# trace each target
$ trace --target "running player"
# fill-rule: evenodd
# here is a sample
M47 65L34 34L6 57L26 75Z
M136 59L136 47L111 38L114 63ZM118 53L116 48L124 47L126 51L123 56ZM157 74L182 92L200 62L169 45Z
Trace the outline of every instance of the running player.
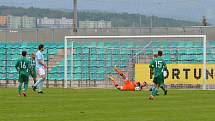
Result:
M25 92L22 92L23 96L27 96L27 92L29 79L29 72L31 69L30 65L30 61L26 58L27 53L26 51L22 51L22 58L19 59L15 65L16 70L19 72L19 76L18 83L19 81L18 86L18 96L21 96L21 92L23 83L24 83L24 89L23 91Z
M36 69L38 74L40 78L33 86L33 88L34 92L37 88L38 89L38 93L43 93L43 84L46 78L45 68L47 68L47 67L44 63L43 50L44 52L44 46L45 45L41 44L38 49L39 49L36 54Z
M143 88L144 87L146 86L146 82L143 82L142 84L138 81L132 82L126 78L126 75L120 70L116 67L114 67L114 70L121 76L123 80L125 85L123 86L119 86L116 81L113 77L109 77L109 78L112 82L113 84L118 90L123 91L141 91Z
M164 92L164 95L167 95L167 89L165 89L164 82L164 76L163 71L166 71L167 69L166 63L165 62L162 58L162 51L158 51L158 57L153 59L151 62L149 67L151 68L149 69L152 69L154 73L154 77L153 81L154 83L154 87L152 89L151 96L148 98L151 100L153 100L158 93L158 90L161 86L161 88Z

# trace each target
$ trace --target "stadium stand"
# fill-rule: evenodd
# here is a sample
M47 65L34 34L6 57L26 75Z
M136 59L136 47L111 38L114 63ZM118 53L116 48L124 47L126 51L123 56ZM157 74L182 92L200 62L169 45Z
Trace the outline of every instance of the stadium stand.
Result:
M99 81L105 80L105 74L113 74L112 67L117 64L120 68L124 68L130 60L142 47L142 45L147 44L143 42L120 42L122 43L112 41L110 42L100 41L102 42L80 43L76 43L74 46L74 67L73 71L74 75L73 79L69 76L69 80L94 80ZM167 63L184 63L182 64L192 63L194 64L203 62L202 49L201 43L197 42L193 42L179 41L170 43L166 41L163 41L159 43L154 43L149 47L139 54L144 57L152 57L153 54L157 52L158 48L163 49L164 53L164 58ZM17 80L18 76L17 72L14 66L17 60L20 56L21 50L27 50L29 55L37 50L38 43L31 43L23 42L21 43L1 43L0 46L0 80L4 80L8 81L13 80ZM52 81L60 81L64 79L64 62L63 58L64 50L64 43L45 43L46 48L44 54L45 60L48 66L47 80ZM207 63L210 64L214 63L215 59L215 41L209 41L207 47ZM68 68L68 73L71 74L71 64ZM71 55L68 60L69 64L71 61ZM119 49L113 49L115 48L121 48Z

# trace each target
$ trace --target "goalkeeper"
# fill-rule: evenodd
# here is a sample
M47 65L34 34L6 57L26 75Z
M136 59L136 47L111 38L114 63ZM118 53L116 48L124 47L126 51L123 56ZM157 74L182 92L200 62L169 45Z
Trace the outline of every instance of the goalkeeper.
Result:
M109 77L109 78L112 82L113 84L118 90L123 91L141 91L143 88L144 87L147 85L146 82L143 82L142 84L138 81L132 82L126 78L126 75L120 70L116 67L114 67L114 70L121 76L123 80L125 85L123 86L119 86L115 79L113 77Z

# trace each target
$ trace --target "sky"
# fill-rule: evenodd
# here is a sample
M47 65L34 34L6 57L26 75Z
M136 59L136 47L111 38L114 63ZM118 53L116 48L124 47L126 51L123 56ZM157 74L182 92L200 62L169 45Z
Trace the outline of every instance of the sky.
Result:
M162 17L173 18L182 20L201 21L203 15L204 16L208 19L208 22L214 25L215 25L215 0L78 0L78 10L95 10L111 12L116 12L120 13L122 12L135 13L144 14L150 16L152 15ZM12 6L23 7L36 7L41 8L62 9L72 9L73 4L72 0L0 0L0 5Z

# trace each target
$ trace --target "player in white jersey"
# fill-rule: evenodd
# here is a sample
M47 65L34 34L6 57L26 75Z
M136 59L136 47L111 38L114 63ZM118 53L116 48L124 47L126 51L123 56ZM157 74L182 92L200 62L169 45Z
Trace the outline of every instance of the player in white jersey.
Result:
M34 92L37 88L38 89L38 93L43 93L43 84L46 78L46 75L45 70L47 67L44 63L43 50L44 52L44 46L45 45L41 44L38 49L39 49L36 53L36 66L37 74L38 74L40 78L33 86L33 88Z

